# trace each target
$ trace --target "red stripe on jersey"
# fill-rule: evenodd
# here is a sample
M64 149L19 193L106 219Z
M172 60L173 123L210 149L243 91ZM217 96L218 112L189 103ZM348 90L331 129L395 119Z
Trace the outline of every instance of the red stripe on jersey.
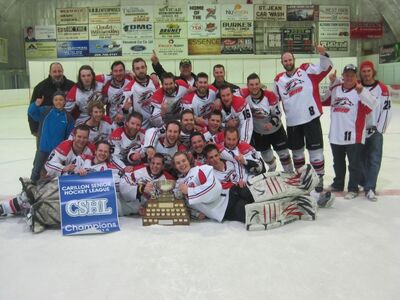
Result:
M207 183L206 182L207 180L205 175L203 171L200 169L198 175L200 183L201 184Z
M69 102L75 102L76 100L76 94L78 89L77 85L74 85L69 91L66 96L66 101Z

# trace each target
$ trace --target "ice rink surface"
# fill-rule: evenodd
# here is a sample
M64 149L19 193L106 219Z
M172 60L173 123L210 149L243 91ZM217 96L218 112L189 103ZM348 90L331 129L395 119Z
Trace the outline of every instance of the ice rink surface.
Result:
M59 230L49 230L35 236L28 230L23 219L17 217L0 219L0 300L39 299L265 299L399 299L400 289L400 162L400 107L394 104L392 121L384 139L384 156L378 184L379 202L371 203L361 194L355 200L346 200L338 196L333 208L320 210L316 221L300 221L269 231L247 232L243 224L236 222L225 222L221 224L209 221L194 223L187 227L142 227L140 218L121 218L121 231L113 234L69 237L63 237ZM19 176L30 176L35 146L35 140L29 133L26 115L27 106L0 108L0 198L4 200L20 191ZM326 110L322 118L324 132L326 169L325 186L330 185L333 176L332 159L327 137L330 111Z

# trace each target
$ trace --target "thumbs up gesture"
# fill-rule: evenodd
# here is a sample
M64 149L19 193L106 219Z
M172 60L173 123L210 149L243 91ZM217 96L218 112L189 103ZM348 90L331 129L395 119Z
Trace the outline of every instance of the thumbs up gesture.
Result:
M333 84L336 80L337 76L336 73L337 75L337 70L335 69L334 73L330 73L329 76L330 83Z

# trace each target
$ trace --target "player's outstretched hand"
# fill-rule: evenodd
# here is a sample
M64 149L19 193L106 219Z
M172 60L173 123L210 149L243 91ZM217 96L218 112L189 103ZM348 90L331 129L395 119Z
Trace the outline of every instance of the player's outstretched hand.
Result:
M316 45L316 52L320 54L321 55L325 55L326 51L325 47L321 45Z
M330 83L332 84L336 81L337 77L337 70L335 69L334 73L330 73L329 76Z

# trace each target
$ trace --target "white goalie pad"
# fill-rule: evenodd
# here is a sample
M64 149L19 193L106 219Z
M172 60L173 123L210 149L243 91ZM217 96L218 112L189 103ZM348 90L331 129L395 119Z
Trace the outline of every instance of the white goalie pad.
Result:
M255 202L260 202L269 201L286 197L292 197L307 194L315 188L319 181L319 178L312 166L308 164L302 167L297 174L293 173L275 172L264 173L252 178L248 180L247 185L253 196Z
M245 208L246 212L246 229L250 231L261 230L269 230L292 222L298 220L316 220L317 204L315 199L310 196L298 196L296 197L285 197L277 200L247 204Z

